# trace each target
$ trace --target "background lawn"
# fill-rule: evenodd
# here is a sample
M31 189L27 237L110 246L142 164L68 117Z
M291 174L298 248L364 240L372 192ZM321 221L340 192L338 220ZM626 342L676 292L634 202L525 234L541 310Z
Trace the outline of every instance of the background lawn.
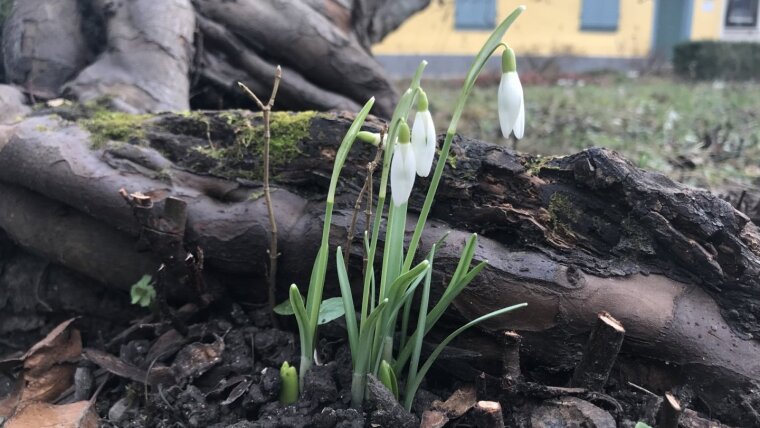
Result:
M756 187L760 182L760 84L718 82L693 84L662 78L631 79L620 76L593 77L588 81L562 81L552 86L525 86L526 118L525 139L518 141L502 139L498 123L496 105L498 78L493 76L474 89L458 129L459 133L484 140L509 145L521 151L546 155L559 155L573 153L591 146L600 146L616 150L641 167L662 172L680 181L717 191ZM434 115L438 133L444 133L459 90L459 82L429 81L424 83Z

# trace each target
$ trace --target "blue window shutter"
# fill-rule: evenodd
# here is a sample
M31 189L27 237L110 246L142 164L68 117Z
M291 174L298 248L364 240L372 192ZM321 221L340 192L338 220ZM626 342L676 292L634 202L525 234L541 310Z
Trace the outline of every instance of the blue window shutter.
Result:
M496 10L496 0L455 0L455 29L493 29L495 26Z
M618 27L619 15L619 0L582 0L581 25L581 30L602 31L616 31Z

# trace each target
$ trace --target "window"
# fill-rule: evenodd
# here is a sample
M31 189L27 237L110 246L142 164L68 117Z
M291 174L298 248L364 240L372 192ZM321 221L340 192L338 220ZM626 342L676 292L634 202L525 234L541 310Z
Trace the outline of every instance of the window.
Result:
M727 6L726 10L725 27L757 27L758 11L758 0L729 0Z
M495 28L496 8L496 0L455 0L455 29L489 30Z
M619 15L619 0L582 0L581 23L581 30L596 31L616 31L618 27Z

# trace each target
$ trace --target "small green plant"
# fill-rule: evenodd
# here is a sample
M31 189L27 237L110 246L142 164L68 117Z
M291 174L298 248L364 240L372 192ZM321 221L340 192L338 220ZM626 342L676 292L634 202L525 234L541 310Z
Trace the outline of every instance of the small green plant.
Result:
M392 367L387 361L383 360L381 363L378 375L378 379L383 383L394 396L397 400L399 397L399 389L396 377L395 372Z
M298 376L297 376L295 367L291 367L287 361L284 361L280 369L281 389L279 399L280 403L284 405L289 405L294 403L298 400L299 391Z
M148 275L144 275L139 281L132 286L130 291L131 299L131 303L134 305L138 305L142 307L150 307L156 298L156 291L153 285L152 277Z
M299 374L302 386L305 373L313 363L316 330L322 310L322 295L330 250L328 240L337 181L351 146L356 138L375 144L383 153L380 183L375 216L364 233L364 250L366 261L362 282L361 304L357 315L349 276L341 246L334 251L353 367L351 394L352 407L359 408L364 400L368 374L374 374L400 399L408 411L423 379L437 357L450 342L464 331L484 321L527 305L518 304L486 314L469 322L446 337L425 361L421 362L421 350L424 336L430 331L456 297L488 265L486 260L472 266L478 236L473 234L466 242L456 268L440 298L432 309L428 309L435 254L443 239L432 246L424 260L414 265L414 259L444 168L448 161L452 142L467 99L488 58L499 48L504 48L502 84L499 91L499 115L505 137L513 132L518 139L522 137L525 119L521 85L516 73L514 52L500 41L507 30L525 8L519 7L496 28L476 57L463 85L413 234L405 252L404 248L408 201L416 175L428 176L435 152L435 131L428 109L428 99L419 84L427 62L421 62L409 87L401 97L389 124L387 135L382 136L359 131L375 100L367 102L350 127L337 152L327 199L322 241L312 272L306 302L295 284L291 286L289 296L290 306L297 320L301 345L301 362ZM376 278L375 263L388 186L392 192L388 208L379 278ZM423 284L416 324L410 333L412 302L419 284ZM413 128L409 129L406 120L415 105L417 111ZM394 337L400 338L398 352L394 352ZM403 394L396 377L405 379ZM373 202L370 196L367 203L370 208Z

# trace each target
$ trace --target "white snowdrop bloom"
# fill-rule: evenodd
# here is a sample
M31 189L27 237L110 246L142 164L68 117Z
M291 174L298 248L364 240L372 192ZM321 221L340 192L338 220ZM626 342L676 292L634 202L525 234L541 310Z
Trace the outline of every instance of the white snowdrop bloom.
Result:
M417 110L415 115L411 133L411 143L416 162L416 173L422 177L427 177L430 172L436 149L436 135L433 120L428 108L428 100L425 92L420 88Z
M394 147L394 151L391 165L390 176L391 194L394 205L398 207L407 202L411 193L415 178L416 170L415 156L410 141L410 131L408 125L402 121L399 127L398 140Z
M502 75L498 92L498 110L501 129L504 138L508 138L513 131L515 136L519 140L523 137L525 120L523 90L519 77L516 71L516 61L514 52L511 48L507 48L502 55Z

